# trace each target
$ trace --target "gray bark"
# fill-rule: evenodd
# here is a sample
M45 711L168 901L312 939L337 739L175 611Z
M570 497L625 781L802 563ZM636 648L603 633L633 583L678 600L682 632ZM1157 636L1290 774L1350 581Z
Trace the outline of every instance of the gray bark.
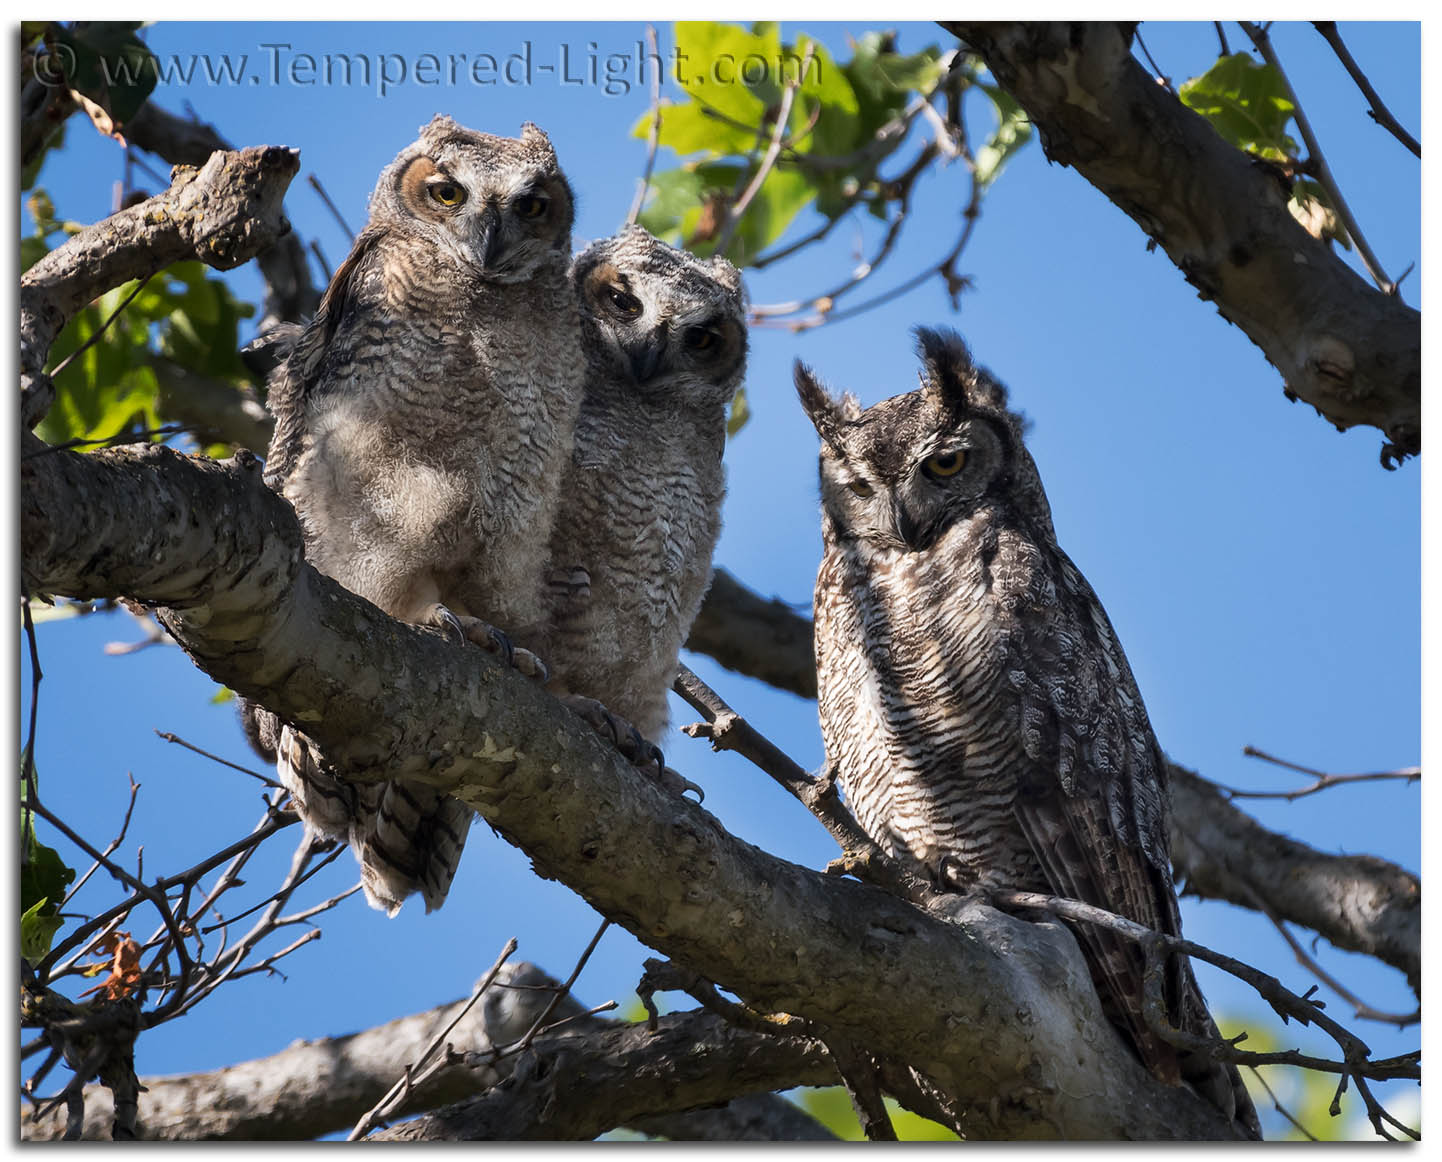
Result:
M467 1002L458 1001L351 1035L295 1043L277 1054L203 1074L145 1078L138 1137L143 1140L303 1140L350 1128L382 1098ZM799 1107L769 1093L756 1093L711 1109L686 1109L746 1087L729 1081L741 1061L752 1061L751 1088L763 1090L811 1079L822 1085L831 1079L824 1053L813 1045L786 1046L771 1038L724 1029L706 1014L680 1014L667 1018L666 1035L655 1041L657 1048L687 1040L709 1067L662 1094L652 1093L648 1105L668 1112L631 1120L631 1127L655 1135L688 1140L822 1140L831 1136ZM477 1063L450 1065L418 1088L394 1112L400 1118L470 1098L505 1082L519 1059L514 1056L487 1061L487 1054L521 1038L540 1016L551 995L536 988L557 983L532 965L521 962L503 966L491 989L451 1032L447 1042L460 1054L476 1054ZM543 1034L534 1042L533 1067L560 1054L598 1056L596 1037L619 1023L588 1015L574 998L564 997L550 1020L569 1019L563 1032ZM114 1102L108 1089L94 1084L85 1088L85 1140L109 1138ZM22 1140L58 1140L65 1131L66 1112L61 1108L39 1123L21 1119ZM660 1053L648 1056L646 1038L633 1038L635 1061L651 1079L666 1065ZM607 1094L590 1090L588 1120L617 1125Z
M1075 169L1139 224L1198 291L1257 345L1280 372L1289 393L1311 404L1340 430L1366 423L1384 431L1383 464L1420 451L1420 313L1370 286L1324 243L1308 234L1287 210L1288 192L1279 176L1226 142L1201 118L1155 82L1130 54L1130 28L1110 23L989 23L943 20L942 25L979 53L998 82L1019 102L1038 131L1048 159Z
M541 689L478 650L454 646L440 633L396 622L306 565L294 513L262 484L254 456L217 463L157 447L115 449L88 456L36 449L31 436L21 466L22 579L27 590L90 598L123 595L157 606L174 637L208 675L304 727L340 765L430 784L459 796L530 856L540 874L559 879L642 940L765 1011L793 1012L893 1060L912 1063L958 1101L956 1128L975 1138L1225 1138L1231 1127L1190 1091L1165 1088L1143 1069L1104 1020L1072 936L1058 925L1021 922L984 907L948 901L952 914L932 916L873 887L792 866L738 840L697 804L664 793Z

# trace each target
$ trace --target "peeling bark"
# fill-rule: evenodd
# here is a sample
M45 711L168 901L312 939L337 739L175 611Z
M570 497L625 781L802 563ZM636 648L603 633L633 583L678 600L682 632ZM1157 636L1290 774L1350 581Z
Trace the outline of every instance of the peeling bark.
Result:
M1383 464L1420 452L1420 314L1397 298L1372 288L1324 243L1307 234L1287 210L1288 190L1273 168L1247 157L1153 80L1130 54L1130 27L1107 23L992 23L943 20L942 25L979 53L998 82L1019 102L1037 128L1048 159L1074 168L1137 222L1150 240L1159 245L1198 292L1250 338L1281 373L1288 393L1309 403L1341 430L1366 423L1384 431Z

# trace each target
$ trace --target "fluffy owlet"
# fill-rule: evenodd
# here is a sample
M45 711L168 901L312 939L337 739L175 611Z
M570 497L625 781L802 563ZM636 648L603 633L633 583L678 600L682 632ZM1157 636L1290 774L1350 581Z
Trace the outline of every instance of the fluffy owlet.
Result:
M820 718L827 757L863 827L887 851L953 891L1019 890L1077 898L1167 933L1180 934L1180 918L1171 878L1164 760L1124 654L1097 596L1055 540L1048 502L1003 387L975 365L957 335L921 329L922 387L862 410L853 396L834 400L802 364L795 371L800 397L822 440L820 467L824 549L814 599ZM1182 1054L1153 1033L1143 1014L1143 958L1136 945L1091 924L1074 927L1107 1015L1153 1073L1174 1085L1185 1078L1251 1136L1260 1136L1256 1115L1235 1068ZM1164 986L1169 1019L1184 1030L1216 1035L1187 958L1170 959Z
M371 199L369 221L329 286L317 313L273 376L268 399L277 422L267 462L266 479L293 503L305 531L307 556L315 566L401 621L450 627L478 644L501 649L525 672L544 673L529 650L513 649L502 629L526 645L544 622L545 556L584 382L579 315L567 277L573 209L572 193L546 134L527 123L519 140L476 132L438 115L382 173ZM419 784L349 782L326 765L303 735L260 719L251 731L277 747L280 775L310 827L349 840L360 860L367 899L393 914L410 892L422 891L429 911L444 900L472 817L468 807Z
M710 583L712 553L720 530L727 406L744 376L747 348L743 287L737 269L720 257L705 262L661 242L636 225L592 245L577 258L570 274L581 309L587 379L573 450L563 483L563 502L552 537L553 614L545 655L552 668L552 687L577 707L594 698L653 741L668 723L667 693L675 677L678 654Z

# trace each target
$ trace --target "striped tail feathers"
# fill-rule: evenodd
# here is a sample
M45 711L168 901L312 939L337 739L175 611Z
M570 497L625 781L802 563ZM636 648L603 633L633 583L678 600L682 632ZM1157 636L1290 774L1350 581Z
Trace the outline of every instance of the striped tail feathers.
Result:
M289 791L302 821L314 833L348 842L360 863L362 886L369 905L394 917L408 896L420 892L430 913L444 903L459 863L473 811L457 799L420 784L392 782L353 783L339 776L305 735L287 726L282 728L277 749L277 771L281 782Z

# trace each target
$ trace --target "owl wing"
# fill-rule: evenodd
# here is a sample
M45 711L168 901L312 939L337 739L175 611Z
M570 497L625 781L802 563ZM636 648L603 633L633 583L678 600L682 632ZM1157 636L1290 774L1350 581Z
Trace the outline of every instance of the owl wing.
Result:
M357 238L349 255L340 265L320 301L315 315L300 333L287 357L273 372L268 383L267 406L275 418L275 427L267 454L265 480L277 491L294 470L305 448L308 416L310 405L334 386L334 380L326 375L338 333L354 312L358 285L381 235L378 231L366 230Z
M1180 919L1172 885L1165 809L1166 767L1122 648L1092 588L1060 549L1041 549L1053 561L1032 570L1022 592L1012 596L1007 658L1008 677L1019 697L1020 735L1028 761L1019 772L1014 812L1053 893L1095 905L1165 933L1180 934ZM1180 1076L1176 1051L1150 1029L1142 1011L1144 958L1137 944L1093 924L1074 926L1109 1017L1128 1034L1145 1064L1162 1079L1175 1084ZM1180 1019L1186 962L1174 956L1169 959L1163 990L1171 1020Z

